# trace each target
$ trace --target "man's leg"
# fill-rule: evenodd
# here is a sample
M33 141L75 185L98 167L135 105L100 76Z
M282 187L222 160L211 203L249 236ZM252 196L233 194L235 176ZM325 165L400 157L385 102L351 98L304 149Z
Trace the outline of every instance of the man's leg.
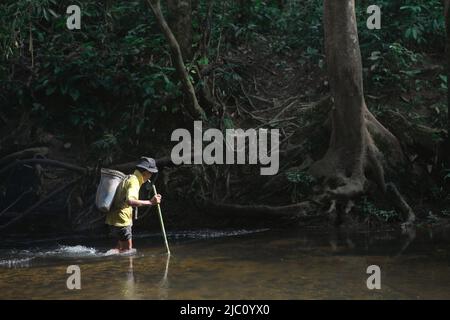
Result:
M123 251L131 250L132 248L132 237L131 226L126 226L128 227L123 227L121 231L122 231L121 248L120 250Z
M120 251L121 251L122 243L121 245L119 230L118 232L118 227L117 227L110 225L109 228L110 236L116 239L117 239L117 243L115 249L115 250Z
M132 249L132 247L131 240L127 240L125 241L120 241L120 251L127 251Z
M127 251L132 249L132 240L127 240L125 241L120 241L121 243L120 251L122 252L123 251Z

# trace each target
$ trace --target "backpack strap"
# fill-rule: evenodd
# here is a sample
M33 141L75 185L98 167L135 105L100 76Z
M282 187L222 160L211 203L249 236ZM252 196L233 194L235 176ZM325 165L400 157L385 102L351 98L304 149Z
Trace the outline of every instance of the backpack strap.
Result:
M138 207L132 207L132 221L134 217L135 220L139 219L138 218ZM124 183L130 178L132 178L130 177L134 175L132 174L127 175L124 179Z
M136 221L138 218L138 207L132 207L132 219L133 221L133 216ZM132 178L130 177L134 175L132 174L130 174L126 176L123 181L125 181L122 183L124 183L130 178Z
M133 175L131 174L129 174L124 177L116 190L116 193L114 198L116 198L118 192L120 192L123 190L120 190L124 185L128 179ZM115 209L118 207L114 206L115 202L116 204L116 199L113 200L113 206Z

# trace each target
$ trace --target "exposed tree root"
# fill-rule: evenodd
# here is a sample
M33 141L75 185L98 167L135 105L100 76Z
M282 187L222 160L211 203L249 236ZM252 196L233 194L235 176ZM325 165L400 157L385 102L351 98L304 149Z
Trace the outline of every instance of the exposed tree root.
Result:
M353 150L359 153L352 153L347 150L337 147L332 143L336 140L332 137L330 146L324 158L313 164L310 169L310 173L315 176L323 179L324 190L328 196L323 199L336 199L347 203L347 208L351 200L367 192L369 184L369 179L375 181L380 189L384 192L389 192L390 198L393 202L395 206L399 208L406 223L413 223L415 219L414 212L401 195L393 183L385 184L384 167L390 165L395 166L400 164L404 161L404 157L400 144L396 138L383 126L376 119L365 107L364 121L365 125L367 129L363 131L363 142L359 149ZM336 212L336 202L332 200L332 207ZM379 149L376 143L381 146ZM351 210L344 210L348 213ZM379 151L383 148L383 152Z
M320 215L315 214L311 214L311 212L317 212L318 208L316 204L310 201L306 201L296 204L281 206L255 205L245 205L221 203L205 199L203 203L200 204L203 210L207 210L209 215L210 214L231 217L243 217L247 218L251 217L258 218L282 218L280 217L294 218L300 220L306 220L320 218Z
M375 143L380 149L390 165L400 165L405 160L403 152L400 144L398 139L376 119L370 111L364 106L365 123L369 132Z
M400 164L403 160L403 155L400 145L395 137L376 120L368 110L364 107L364 124L361 133L362 135L361 142L352 146L346 144L345 141L340 141L336 136L337 132L333 131L330 146L327 152L323 158L311 166L310 173L316 177L324 179L324 184L328 186L326 191L334 197L349 199L359 196L367 191L367 181L366 174L369 174L382 190L386 190L384 178L384 158L379 148L375 143L374 138L381 144L386 151L390 164Z
M410 122L407 118L398 112L391 110L387 110L382 116L384 122L389 123L391 129L405 145L415 146L414 145L434 153L439 142L436 138L436 136L445 136L449 133L442 129L436 129Z
M401 212L403 216L403 219L406 225L408 225L412 224L415 220L415 215L412 209L405 200L398 190L396 186L392 183L388 183L387 186L388 191L390 196L397 207Z

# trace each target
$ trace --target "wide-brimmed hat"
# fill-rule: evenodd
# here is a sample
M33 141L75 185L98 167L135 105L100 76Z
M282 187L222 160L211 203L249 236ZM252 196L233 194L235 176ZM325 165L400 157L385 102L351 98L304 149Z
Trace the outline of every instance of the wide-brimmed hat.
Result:
M156 165L156 161L152 158L146 157L141 157L138 164L135 166L138 168L143 169L149 172L153 173L157 173L158 171L158 169Z

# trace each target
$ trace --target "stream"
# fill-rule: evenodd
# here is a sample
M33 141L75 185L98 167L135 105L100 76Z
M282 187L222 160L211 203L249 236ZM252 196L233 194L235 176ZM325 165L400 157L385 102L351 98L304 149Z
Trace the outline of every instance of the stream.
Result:
M137 252L131 256L122 255L110 256L104 255L112 246L111 239L82 237L46 239L41 240L12 237L2 240L0 247L0 299L450 299L450 249L448 237L425 230L408 235L395 231L382 231L378 232L360 231L303 229L281 230L260 229L256 230L204 230L172 231L168 233L172 254L169 260L166 254L163 241L159 233L141 233L135 235L134 242ZM381 289L369 290L366 283L369 276L366 269L371 265L379 265ZM81 289L69 290L66 283L71 274L66 271L72 264L80 267Z

